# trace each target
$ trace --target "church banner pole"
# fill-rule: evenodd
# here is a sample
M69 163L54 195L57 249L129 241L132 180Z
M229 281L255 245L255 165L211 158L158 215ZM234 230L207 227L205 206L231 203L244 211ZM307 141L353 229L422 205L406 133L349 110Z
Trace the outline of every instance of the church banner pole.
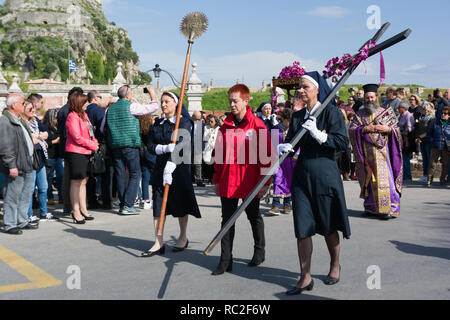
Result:
M175 144L178 138L178 130L180 123L181 114L187 81L187 77L189 68L192 46L194 42L194 39L199 37L206 31L208 24L207 16L200 12L193 12L184 17L181 24L180 30L185 37L188 38L188 48L186 56L185 64L181 88L180 97L178 105L176 122L172 139L172 143ZM164 188L164 192L157 233L158 236L162 236L165 218L166 208L170 185L166 184Z
M227 222L216 235L204 251L203 254L208 255L221 240L242 213L271 177L279 166L288 156L287 152L281 156L269 170L268 172L259 182L236 210ZM359 63L348 68L327 97L313 115L314 117L318 117L325 108L359 65ZM405 40L410 34L412 30L408 29L387 40L381 44L369 49L369 57L396 44L401 41ZM361 47L360 50L372 42L377 42L381 37L390 25L388 21L378 30L376 34ZM291 142L292 145L296 145L306 133L307 129L303 129L296 134Z

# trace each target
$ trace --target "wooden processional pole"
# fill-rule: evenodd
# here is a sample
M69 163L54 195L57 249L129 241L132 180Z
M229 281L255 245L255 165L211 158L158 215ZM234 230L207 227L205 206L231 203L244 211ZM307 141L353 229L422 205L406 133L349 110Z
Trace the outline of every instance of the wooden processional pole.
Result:
M184 71L183 75L180 95L177 112L175 127L171 143L176 144L178 137L178 132L180 121L183 103L186 87L191 55L192 46L194 42L194 39L199 37L206 31L208 24L207 16L200 12L193 12L184 17L180 26L180 30L185 37L188 38L188 48L186 56ZM170 185L166 183L164 190L163 199L158 227L157 235L162 236L164 227L166 207Z

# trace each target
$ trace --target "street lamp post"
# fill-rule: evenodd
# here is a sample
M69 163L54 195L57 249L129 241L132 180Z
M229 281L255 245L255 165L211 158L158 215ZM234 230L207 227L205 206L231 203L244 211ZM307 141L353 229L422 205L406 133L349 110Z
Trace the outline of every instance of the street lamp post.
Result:
M167 74L170 78L175 86L178 88L180 88L181 84L171 73L165 70L160 68L159 64L156 64L154 68L150 70L146 71L146 73L148 73L153 72L154 76L154 77L158 79L158 90L159 88L159 80L161 72L163 72Z

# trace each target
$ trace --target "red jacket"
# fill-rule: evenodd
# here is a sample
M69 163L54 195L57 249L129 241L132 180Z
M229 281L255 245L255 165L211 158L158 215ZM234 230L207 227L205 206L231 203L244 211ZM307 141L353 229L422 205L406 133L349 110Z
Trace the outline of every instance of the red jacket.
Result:
M98 148L98 141L93 137L91 140L88 123L90 125L89 118L85 112L85 118L87 122L82 120L78 114L74 112L70 112L67 118L66 123L66 132L67 134L66 147L65 151L80 154L89 155Z
M236 127L234 123L234 115L230 113L220 128L216 141L215 150L215 158L213 182L219 185L219 196L229 198L238 198L242 199L247 197L256 185L262 179L264 172L264 168L269 169L274 159L269 158L273 155L270 133L262 120L252 114L251 108L247 106L247 111L241 123ZM270 185L270 179L269 179L266 185ZM261 150L264 146L267 150Z

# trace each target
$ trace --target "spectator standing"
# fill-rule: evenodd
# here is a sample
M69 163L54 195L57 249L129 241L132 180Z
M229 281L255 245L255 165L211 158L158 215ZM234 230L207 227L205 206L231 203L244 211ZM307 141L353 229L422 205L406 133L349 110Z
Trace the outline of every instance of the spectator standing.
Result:
M73 209L72 218L75 224L84 224L86 220L92 220L95 218L87 213L86 198L86 183L89 178L88 167L89 157L98 149L99 145L94 136L94 130L85 111L88 104L88 99L86 95L78 93L73 93L69 99L69 114L66 123L66 132L67 136L66 145L66 159L69 164L70 172L69 172L71 181L70 190L70 195Z
M60 140L59 134L57 126L57 117L58 109L54 108L47 111L44 116L43 123L48 129L48 137L46 141L48 148L47 183L48 181L47 204L50 205L55 205L56 203L54 199L53 190L52 188L53 184L53 179L56 174L56 187L58 195L59 203L63 205L62 194L62 188L64 172L64 166L63 159L60 154L60 150L59 146Z
M18 94L11 94L7 96L6 104L6 108L0 118L0 160L0 169L5 178L4 185L4 219L5 232L9 234L22 234L22 229L35 229L39 227L36 223L30 223L27 214L33 190L33 163L35 159L34 142L38 141L36 136L33 136L27 124L21 117L24 110L24 97Z
M341 174L344 181L350 181L350 163L351 165L350 141L347 147L347 148L340 150L336 151L335 156L336 154L336 160ZM349 122L345 112L344 109L340 109L340 111L344 120L345 125L346 129L346 132L348 132L349 124Z
M141 177L140 160L139 150L141 146L141 140L138 116L154 113L159 107L153 87L147 87L151 100L150 104L140 104L134 101L132 94L132 89L127 85L120 87L118 91L119 100L109 107L106 117L107 126L108 130L107 133L110 145L113 151L114 165L120 204L119 214L125 215L134 214L138 214L139 210L134 207L134 201L136 198ZM129 177L128 184L126 184L126 169L128 169Z
M356 165L355 157L354 156L353 149L351 143L349 144L350 152L350 179L353 180L357 180L355 173ZM347 131L349 129L350 125L353 121L355 114L353 113L348 113L347 115L348 125Z
M58 126L58 131L60 135L60 141L59 146L60 156L64 158L64 167L63 186L62 190L63 200L63 204L64 208L63 211L63 215L69 215L72 211L72 206L70 198L70 184L71 186L69 165L65 158L66 138L66 122L69 112L69 107L67 103L60 109L57 116ZM83 90L79 87L73 87L68 94L68 102L71 95L76 92L83 94Z
M149 142L149 134L155 122L153 114L147 114L149 115L140 116L139 119L141 139L140 157L141 169L142 173L141 182L142 202L140 203L140 207L145 210L151 209L152 205L152 201L150 200L149 189L152 174L154 170L156 162L156 156L150 153L147 146Z
M385 93L381 93L380 98L380 102L382 106L387 100Z
M399 87L401 88L397 88L395 92L396 97L402 101L408 102L407 98L407 94L405 90L406 89Z
M205 130L204 140L206 144L203 156L203 160L206 165L206 175L209 183L213 183L212 182L214 171L214 150L217 137L220 126L219 125L219 121L217 117L211 114L208 121L209 128Z
M101 125L105 116L105 106L106 98L104 99L97 90L90 90L87 95L88 101L88 105L85 112L89 118L90 122L94 129L94 135L97 140L99 144L103 144L103 134L101 131ZM87 204L89 210L93 210L101 208L103 205L99 203L96 195L97 177L91 175L88 180L86 185L87 191Z
M435 113L433 104L429 102L425 102L423 107L421 109L421 114L419 118L415 122L414 135L416 144L420 146L420 151L422 155L423 176L419 180L419 182L426 183L427 181L428 172L430 160L431 146L429 140L427 136L428 129L435 119L434 117Z
M441 113L444 107L446 106L450 106L450 103L448 99L444 98L442 93L439 89L435 89L433 92L433 102L435 107L436 113L436 119L441 119Z
M408 110L409 112L413 114L415 121L421 116L423 108L420 98L416 95L414 94L410 96L409 100L410 106Z
M37 166L33 172L33 183L36 188L37 186L37 195L40 213L39 218L44 221L54 221L58 219L48 212L47 205L47 196L48 186L46 170L46 165L48 158L47 144L45 141L48 137L47 129L35 115L36 109L41 104L34 104L32 103L36 98L39 99L39 97L30 96L26 102L24 111L22 117L27 123L32 133L38 137L39 142L35 144L35 148L37 157ZM28 214L32 222L38 218L33 215L32 201L34 197L30 197L30 204Z
M412 152L415 152L416 146L414 136L414 117L408 110L409 106L406 101L401 101L398 107L399 113L400 115L398 124L402 137L403 144L402 148L403 164L403 180L412 180L411 167L410 161Z
M450 156L450 132L449 117L450 107L444 106L441 113L441 118L437 118L430 126L428 133L428 138L431 145L431 151L429 168L428 172L428 176L427 187L430 187L433 181L433 180L437 162L440 156L442 160L442 168L440 178L440 182L441 186L445 186L447 182L446 177L448 175Z
M396 95L394 88L390 87L386 89L386 98L387 98L386 102L381 106L385 109L389 108L387 107L392 107L397 117L400 115L398 109L398 107L401 101L401 99L397 98Z
M360 88L358 90L354 106L353 107L354 113L357 113L361 106L363 106L364 102L364 90Z
M205 130L205 125L202 119L202 115L200 111L195 111L192 118L194 122L193 128L192 159L192 164L193 170L194 180L198 187L203 187L205 186L203 182L202 173L202 155L205 145L205 143L203 139Z
M106 170L101 176L101 182L102 205L102 209L107 210L113 210L113 194L117 193L116 179L114 179L114 165L112 149L105 136L105 132L109 131L104 129L107 128L106 117L107 112L109 107L115 102L115 99L111 96L108 98L103 98L104 104L101 106L105 108L105 115L102 121L100 128L101 133L103 137L103 141L106 152L105 153L105 166ZM121 201L117 200L118 204L118 207Z
M350 96L347 100L347 107L349 107L352 109L351 113L352 111L353 113L353 108L355 104L355 100L353 96Z

